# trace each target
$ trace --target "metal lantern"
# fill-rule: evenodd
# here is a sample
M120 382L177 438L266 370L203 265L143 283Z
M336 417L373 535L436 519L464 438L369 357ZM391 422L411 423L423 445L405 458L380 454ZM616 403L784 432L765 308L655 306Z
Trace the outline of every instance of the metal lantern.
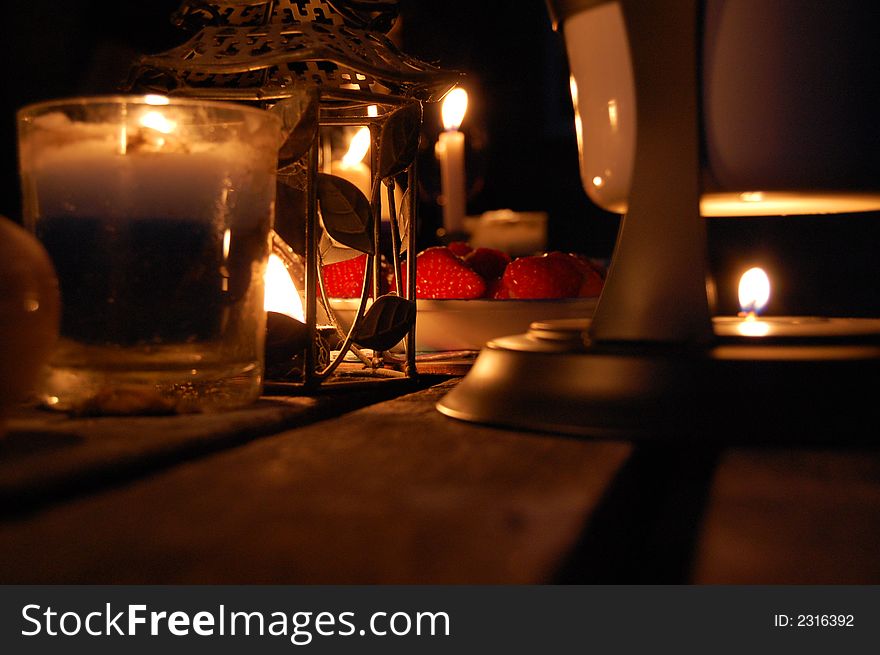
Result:
M279 152L276 217L273 252L283 262L303 297L302 322L269 311L267 377L279 386L313 387L330 382L353 382L338 374L347 356L368 366L370 378L389 379L415 377L415 242L417 173L415 163L422 122L422 103L440 100L460 77L402 53L387 36L399 13L397 0L185 0L171 20L191 35L183 45L137 59L126 87L133 91L249 103L280 114L287 136ZM333 169L331 140L335 129L359 127L368 139L369 164L361 187ZM364 260L360 298L341 303L329 297L323 266L357 258ZM363 368L354 379L364 378Z

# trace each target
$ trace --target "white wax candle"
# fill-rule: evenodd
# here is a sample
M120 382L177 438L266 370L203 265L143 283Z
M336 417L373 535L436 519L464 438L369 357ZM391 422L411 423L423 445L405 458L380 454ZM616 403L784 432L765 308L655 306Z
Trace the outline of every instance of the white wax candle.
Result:
M372 178L369 168L362 162L351 164L340 160L332 162L331 169L332 174L347 180L361 190L370 201ZM381 191L381 220L386 221L390 220L390 209L387 200L385 186L383 185ZM402 198L400 186L395 186L395 203L398 216L400 215Z
M350 162L341 160L331 162L331 173L348 181L361 190L368 199L370 198L371 188L371 176L369 168L361 161Z
M723 316L713 318L715 333L720 337L752 337L757 343L764 337L779 339L830 338L869 337L876 338L880 333L880 319L872 318L848 318L803 316L741 317Z
M331 165L331 173L352 183L369 199L371 191L372 178L370 168L363 161L370 149L371 143L371 135L368 127L361 127L353 135L349 143L348 149L341 159L333 161Z
M450 130L440 134L437 150L440 161L443 202L443 225L446 233L463 232L466 202L464 158L464 134L457 130Z
M266 167L257 148L252 148L246 142L209 143L185 139L185 135L176 134L177 145L162 144L159 137L146 148L136 133L128 130L124 153L120 152L119 127L115 125L82 125L65 121L60 130L49 130L34 137L52 142L54 146L41 148L30 164L28 175L32 176L39 200L37 217L83 217L124 222L133 220L165 218L203 222L215 225L220 232L227 226L249 229L270 219L271 200L274 195L274 171ZM81 133L88 133L91 138L74 140L64 136Z
M341 159L333 161L331 165L331 173L350 182L363 192L366 197L371 201L372 183L372 176L369 166L363 161L369 151L370 145L370 132L368 127L362 127L353 136L347 152ZM381 218L386 221L390 219L390 211L383 188L381 200ZM398 214L400 210L400 203L402 195L397 186L395 195Z
M435 151L440 161L443 204L443 226L447 234L464 231L464 221L466 213L465 136L458 130L467 108L467 92L458 87L449 93L442 106L442 117L445 131L441 132Z

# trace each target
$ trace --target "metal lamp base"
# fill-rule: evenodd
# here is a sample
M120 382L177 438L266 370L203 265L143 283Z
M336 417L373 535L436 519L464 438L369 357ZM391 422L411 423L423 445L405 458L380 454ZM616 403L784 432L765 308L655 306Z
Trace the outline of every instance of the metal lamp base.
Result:
M877 441L869 434L880 416L877 392L880 386L880 339L868 337L773 341L722 339L705 348L658 345L584 345L582 336L590 325L588 320L535 323L527 334L489 341L466 377L437 404L440 412L456 419L499 426L603 438L692 440L753 443L758 442L830 442Z

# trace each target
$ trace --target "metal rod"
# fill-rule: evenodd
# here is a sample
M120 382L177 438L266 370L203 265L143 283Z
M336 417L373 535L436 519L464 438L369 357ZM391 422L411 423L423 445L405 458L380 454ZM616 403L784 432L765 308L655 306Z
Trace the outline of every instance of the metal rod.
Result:
M317 358L316 354L317 310L317 287L318 273L317 266L318 234L317 196L318 155L319 139L315 138L308 154L307 188L305 238L306 263L304 281L305 287L305 319L307 328L308 342L304 356L304 384L308 386L314 383L314 371Z
M373 182L371 192L371 205L373 216L373 244L374 248L373 261L373 298L378 299L381 294L381 192L382 183L379 177L379 151L381 131L382 126L378 123L374 122L369 125L371 140L371 147L370 151L371 161L370 169ZM375 368L381 365L382 355L381 351L374 351L373 366Z
M378 124L372 122L369 126L371 138L370 156L371 160L370 168L372 181L370 203L373 216L373 243L374 249L373 290L374 298L378 298L380 294L380 280L381 276L380 263L381 253L380 249L381 227L381 188L382 184L379 178L379 140L381 132Z
M323 380L330 376L340 364L344 361L345 355L352 343L355 331L364 313L369 294L372 260L369 256L366 263L361 297L358 310L355 315L346 338L340 348L338 356L323 370L314 374L315 379L319 381Z
M408 197L410 221L408 230L407 257L407 284L406 297L417 304L416 291L416 263L417 253L416 248L418 221L418 205L417 198L418 194L417 157L408 168ZM405 373L412 378L417 377L416 358L416 342L417 318L418 313L416 310L416 317L411 328L407 334L406 345L406 358ZM398 280L398 286L402 286Z
M395 182L393 176L387 186L387 196L389 212L389 221L391 229L391 238L393 262L392 263L395 277L396 289L398 295L403 296L400 260L401 254L401 245L399 228L399 224L395 199Z
M382 123L385 118L384 116L372 117L326 117L322 116L320 122L322 126L367 126L376 123Z

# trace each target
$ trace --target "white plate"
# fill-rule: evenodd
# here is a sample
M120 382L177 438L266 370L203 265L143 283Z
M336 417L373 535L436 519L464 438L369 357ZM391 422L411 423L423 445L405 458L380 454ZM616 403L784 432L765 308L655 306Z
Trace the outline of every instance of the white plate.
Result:
M552 300L491 300L487 299L459 300L421 299L417 302L416 348L418 352L431 352L461 350L480 350L487 341L499 337L525 333L532 322L544 320L571 318L591 318L599 298L575 298ZM358 299L331 299L330 303L343 329L347 330L358 306Z

